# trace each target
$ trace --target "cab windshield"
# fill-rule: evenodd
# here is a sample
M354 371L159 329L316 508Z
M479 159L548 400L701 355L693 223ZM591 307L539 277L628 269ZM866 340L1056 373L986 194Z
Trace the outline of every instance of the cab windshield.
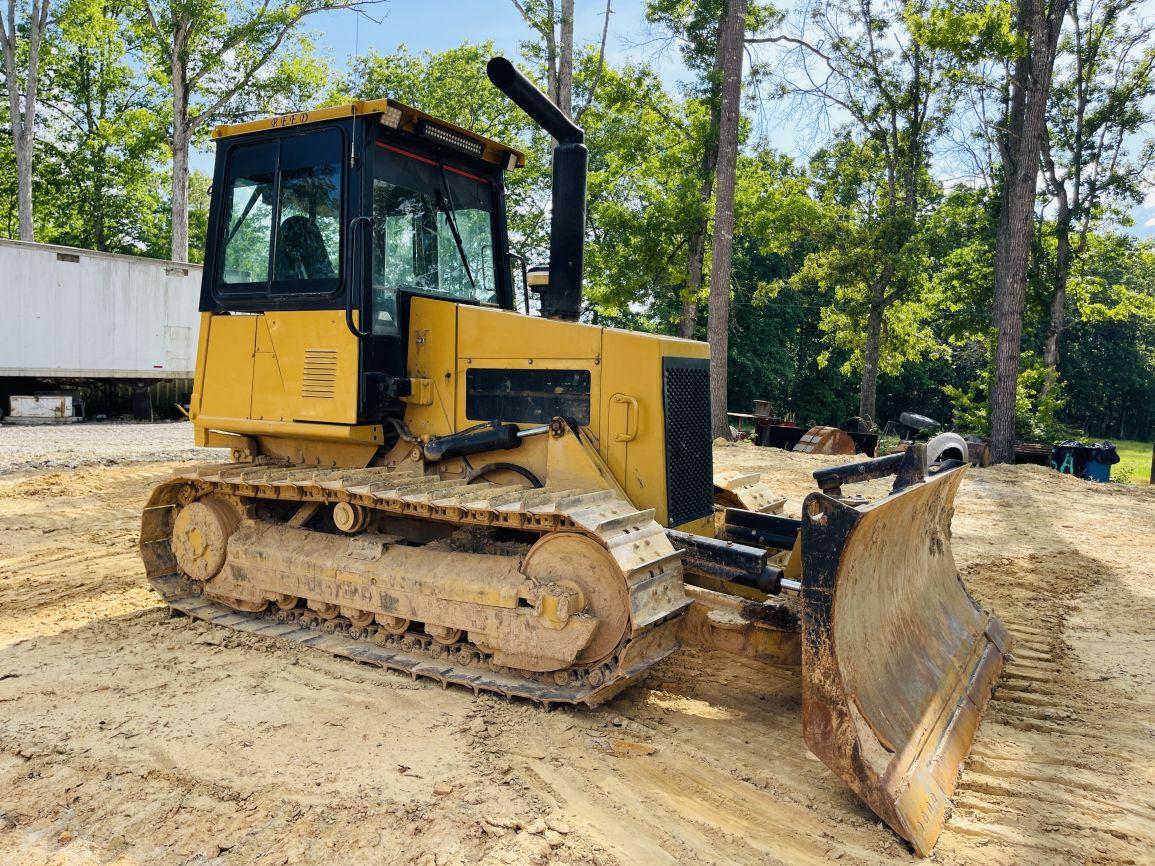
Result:
M374 242L373 247L373 333L381 334L396 333L396 294L399 289L489 305L499 304L494 264L493 225L494 195L488 179L385 143L377 143L373 187Z

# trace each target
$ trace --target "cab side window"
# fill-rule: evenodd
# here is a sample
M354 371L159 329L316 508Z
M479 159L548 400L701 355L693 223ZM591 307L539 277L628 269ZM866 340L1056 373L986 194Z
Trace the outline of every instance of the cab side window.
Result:
M271 248L274 213L273 189L274 185L276 150L274 143L238 147L233 153L228 187L225 196L223 221L225 234L221 280L226 285L262 290L269 278L269 252Z
M341 255L342 189L342 135L331 128L305 134L289 135L277 141L237 146L230 157L222 221L224 228L223 251L217 292L230 295L288 295L333 293L339 286Z

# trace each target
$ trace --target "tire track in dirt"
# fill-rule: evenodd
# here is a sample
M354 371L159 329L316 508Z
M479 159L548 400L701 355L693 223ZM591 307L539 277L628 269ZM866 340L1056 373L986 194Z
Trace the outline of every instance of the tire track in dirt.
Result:
M1135 759L1155 760L1149 737L1142 737L1133 722L1134 699L1087 678L1069 642L1067 623L1086 595L1118 579L1111 567L1072 548L1056 553L997 558L970 564L963 574L1001 614L1016 643L1013 658L1007 665L988 712L983 733L963 772L949 828L982 848L989 863L1042 862L1148 863L1155 844L1155 806L1148 788L1138 787L1130 766ZM981 574L999 574L999 581L981 580Z
M80 490L46 496L42 479L11 496L12 481L0 479L0 864L251 862L487 863L911 863L910 851L804 748L798 674L698 649L683 650L653 670L643 683L597 711L542 710L389 675L304 649L166 619L146 588L131 545L148 485L168 474L167 466L90 469ZM1093 486L1028 466L968 473L957 507L953 544L970 589L1001 616L1019 642L976 740L933 860L943 864L1143 863L1155 847L1155 712L1154 666L1155 556L1144 536L1155 523L1155 497ZM716 465L763 469L774 488L799 502L822 459L752 448L720 448Z

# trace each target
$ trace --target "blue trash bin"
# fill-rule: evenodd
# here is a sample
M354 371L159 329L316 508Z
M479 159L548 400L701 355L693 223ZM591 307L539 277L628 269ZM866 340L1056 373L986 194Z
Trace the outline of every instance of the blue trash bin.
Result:
M1052 469L1090 481L1105 482L1110 480L1111 466L1120 460L1114 446L1108 441L1090 444L1072 440L1053 443L1050 464Z
M1110 482L1111 466L1118 463L1120 459L1115 448L1112 443L1104 441L1091 446L1083 476L1087 480L1102 482Z

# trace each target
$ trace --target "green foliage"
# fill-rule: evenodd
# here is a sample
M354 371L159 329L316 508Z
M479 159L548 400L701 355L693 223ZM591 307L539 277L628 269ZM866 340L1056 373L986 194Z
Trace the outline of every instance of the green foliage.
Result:
M975 64L988 59L1010 60L1018 56L1026 45L1015 29L1016 4L1005 0L971 0L928 4L908 0L904 14L906 24L917 41L926 47L946 51L963 64Z
M1120 459L1120 463L1113 465L1111 480L1143 485L1150 483L1153 454L1153 446L1151 441L1140 441L1111 439L1112 443L1115 447Z
M43 123L60 133L42 140L38 176L40 188L48 187L53 193L36 198L40 240L116 252L137 252L167 230L159 206L164 175L159 166L164 147L164 132L155 121L154 106L164 95L139 77L126 55L129 8L117 0L69 0L60 8L59 25L47 60Z
M1133 479L1135 474L1133 469L1117 465L1111 469L1110 482L1124 484L1133 483Z
M1052 389L1046 397L1041 396L1047 371L1038 356L1024 353L1016 397L1016 435L1020 440L1046 442L1069 435L1074 431L1056 419L1064 403L1061 387ZM944 392L954 403L953 425L956 429L985 436L990 434L988 398L994 371L989 368L982 369L967 386L944 385Z
M342 9L361 4L343 0L286 0L256 3L239 0L126 0L132 4L132 37L152 81L172 96L175 55L182 65L189 92L187 114L202 142L212 125L250 119L255 115L291 111L315 103L328 82L328 70L313 54L313 45L296 25L307 16L320 11ZM169 104L167 121L171 126L173 107Z
M887 41L878 59L878 80L855 79L851 105L867 123L836 131L804 164L749 139L739 157L732 287L729 402L735 411L749 411L755 399L770 399L777 414L793 413L800 424L836 424L857 412L867 320L880 274L887 274L879 353L878 418L916 410L970 432L986 433L992 335L990 307L999 199L997 187L946 186L930 148L980 58L1010 58L1018 49L1007 3L933 4L889 1L871 9L869 31L897 33L905 48L934 52L942 78L927 92L926 135L909 126L910 114L895 114L897 133L887 132L888 99L914 106L907 53ZM677 38L695 85L671 94L651 67L599 65L594 47L578 47L574 99L591 148L584 318L599 324L674 334L681 314L690 236L712 207L700 197L700 163L711 134L713 40L724 0L652 0L646 8L652 22ZM62 0L60 23L51 34L35 177L38 231L44 240L167 258L170 246L168 134L172 120L164 52L137 0ZM256 112L387 96L524 150L528 164L507 176L512 247L535 263L548 255L550 139L487 82L484 63L497 51L491 43L467 44L441 52L394 51L357 57L344 77L329 75L296 31L252 85L229 95L237 80L230 63L255 63L271 31L253 17L260 7L191 0L159 9L196 17L189 68L205 70L191 108L193 117L214 108L220 120L244 119ZM1137 188L1131 162L1119 162L1110 197L1088 226L1086 252L1070 272L1068 325L1059 362L1060 386L1043 399L1042 349L1057 240L1052 211L1038 223L1024 334L1024 368L1018 395L1018 435L1045 441L1078 428L1095 437L1155 435L1155 245L1118 232L1119 208ZM10 139L0 135L0 235L16 231L15 174ZM194 173L190 183L190 235L196 248L206 229L209 178ZM1052 107L1057 130L1067 123L1069 93L1060 84ZM748 30L755 32L776 14L760 3ZM539 51L529 50L522 66L534 74ZM850 51L866 28L840 47ZM274 17L296 7L272 5Z
M1147 438L1155 434L1155 243L1106 233L1092 236L1088 254L1084 257L1074 284L1076 314L1065 336L1059 368L1069 398L1066 416L1070 422L1096 436Z

